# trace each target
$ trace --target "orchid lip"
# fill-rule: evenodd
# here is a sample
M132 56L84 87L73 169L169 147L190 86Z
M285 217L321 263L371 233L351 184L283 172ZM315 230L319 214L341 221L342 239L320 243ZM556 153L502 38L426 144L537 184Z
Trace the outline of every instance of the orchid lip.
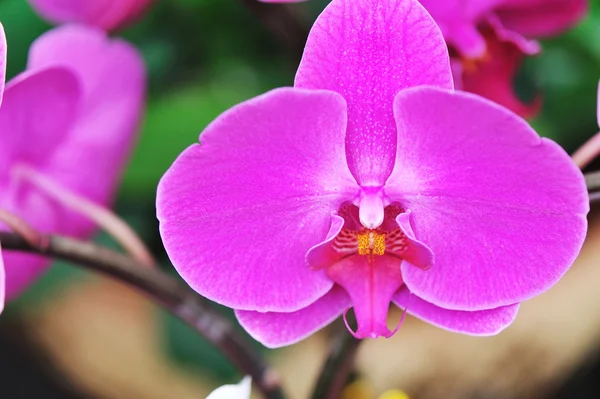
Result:
M306 255L307 266L313 270L324 270L328 277L345 290L352 299L352 304L344 314L344 320L350 333L357 338L388 338L395 334L402 323L404 316L394 330L389 329L386 324L388 309L391 299L404 284L400 266L404 261L426 271L433 263L433 254L427 246L416 239L410 225L411 212L397 202L391 203L380 188L363 188L353 200L343 203L338 211L332 213L330 229L324 241L310 249ZM357 323L356 331L350 328L346 319L346 312L353 307ZM382 219L373 229L365 226L365 213L372 220L377 220L379 210ZM368 212L364 212L365 206Z

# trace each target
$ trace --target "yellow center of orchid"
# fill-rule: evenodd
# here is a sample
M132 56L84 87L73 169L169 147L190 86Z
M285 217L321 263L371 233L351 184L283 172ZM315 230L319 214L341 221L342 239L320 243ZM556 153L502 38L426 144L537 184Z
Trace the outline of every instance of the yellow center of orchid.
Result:
M380 256L385 254L385 233L379 233L374 230L369 230L357 234L358 244L358 255L378 255Z

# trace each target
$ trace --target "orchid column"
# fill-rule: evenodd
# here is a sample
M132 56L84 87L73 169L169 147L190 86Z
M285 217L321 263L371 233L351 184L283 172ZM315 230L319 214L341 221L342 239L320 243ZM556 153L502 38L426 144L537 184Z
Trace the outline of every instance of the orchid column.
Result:
M503 107L472 94L454 91L447 48L438 26L416 0L333 0L313 26L293 88L279 88L236 106L218 117L202 134L201 141L183 152L164 176L158 188L157 206L162 238L172 262L184 279L201 295L236 310L237 318L250 334L265 345L275 347L297 342L353 308L359 325L351 333L360 338L393 335L386 322L389 304L394 304L431 323L451 331L477 335L497 334L514 320L520 303L548 289L567 271L581 248L585 236L589 204L582 174L556 143L539 137L524 120Z

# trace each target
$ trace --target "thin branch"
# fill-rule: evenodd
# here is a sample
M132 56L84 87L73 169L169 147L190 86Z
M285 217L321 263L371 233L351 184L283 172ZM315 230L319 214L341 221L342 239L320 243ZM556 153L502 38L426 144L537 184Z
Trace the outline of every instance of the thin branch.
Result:
M323 367L321 374L313 392L312 399L336 399L340 397L341 392L346 384L348 378L354 367L354 361L359 345L362 341L354 338L344 327L336 335L329 355Z
M213 309L205 300L190 289L159 270L148 268L128 257L95 244L58 236L50 236L45 247L32 245L17 234L6 232L0 232L0 241L4 250L13 250L36 253L58 259L62 259L91 270L106 274L137 288L147 294L157 303L189 325L198 333L220 349L244 374L251 375L255 384L267 399L284 399L277 376L267 365L256 351L236 332L231 324Z
M134 230L111 210L97 204L82 196L75 193L60 185L33 169L22 165L16 171L18 177L28 181L50 197L74 211L87 218L105 231L112 237L135 259L147 266L154 267L157 265L151 253L146 247L144 243Z
M594 171L596 172L591 172L584 175L589 194L590 194L590 199L592 202L592 198L594 194L600 193L600 171Z
M573 161L576 163L579 168L583 169L600 154L600 131L582 145L572 156Z

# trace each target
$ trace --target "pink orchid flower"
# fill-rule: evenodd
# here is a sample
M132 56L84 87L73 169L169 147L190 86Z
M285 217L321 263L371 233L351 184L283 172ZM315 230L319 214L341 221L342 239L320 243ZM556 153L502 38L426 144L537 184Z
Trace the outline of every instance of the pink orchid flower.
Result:
M457 88L480 94L500 104L525 117L535 116L541 107L541 98L536 98L532 104L525 104L517 97L512 88L514 79L522 60L525 56L537 54L540 50L539 43L531 39L549 37L558 34L572 26L584 16L587 10L587 0L421 0L421 4L427 9L438 24L448 44L455 53L455 59L463 65L455 71Z
M0 115L0 130L2 137L0 164L0 207L21 217L41 232L64 234L86 239L96 229L90 221L66 207L49 194L56 187L104 206L111 202L122 169L132 147L140 117L145 88L145 72L142 59L133 47L122 41L109 39L102 30L81 26L63 26L40 36L30 49L28 70L7 83ZM7 298L13 298L36 279L48 267L49 261L36 256L19 253L7 253L5 257L7 289Z
M333 0L314 23L293 87L277 89L233 107L210 124L201 135L201 143L186 148L162 178L157 193L157 214L164 246L177 271L201 295L236 310L239 322L253 337L270 348L287 345L303 339L354 307L358 327L353 334L361 338L393 335L387 324L388 309L391 303L426 321L451 331L475 335L497 334L514 320L520 303L549 289L566 272L578 254L585 236L589 206L583 175L556 143L539 137L526 122L508 110L474 94L454 91L447 47L433 19L416 0Z
M29 2L36 12L49 21L58 24L73 22L99 27L104 30L111 31L129 23L143 13L153 0L29 0Z

